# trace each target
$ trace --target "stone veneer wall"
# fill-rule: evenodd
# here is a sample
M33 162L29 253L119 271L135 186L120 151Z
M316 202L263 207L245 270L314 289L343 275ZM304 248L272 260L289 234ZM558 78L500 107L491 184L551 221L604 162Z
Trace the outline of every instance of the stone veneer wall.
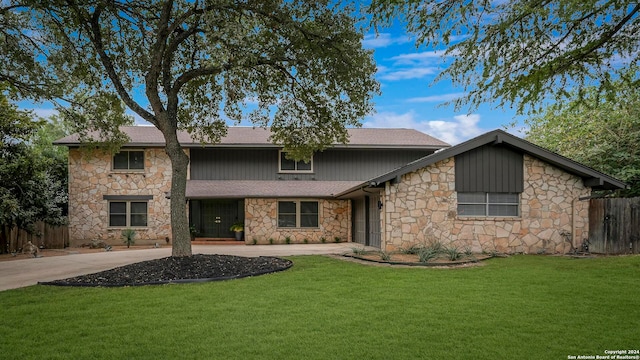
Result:
M166 237L171 237L170 214L170 200L166 198L165 193L170 191L171 179L171 167L170 160L162 148L145 149L145 170L141 171L111 170L112 155L97 152L92 155L86 154L78 149L70 149L69 156L69 231L70 245L75 246L95 240L102 240L113 245L122 244L121 232L123 228L108 228L108 201L103 199L103 195L153 195L153 199L148 201L148 226L144 228L136 228L136 244L165 243Z
M458 217L457 212L457 194L455 190L455 173L454 158L450 158L414 172L404 175L398 184L387 186L385 192L385 211L382 216L384 235L382 248L388 252L418 244L426 244L436 240L446 246L456 246L462 250L468 247L475 252L496 251L507 253L562 253L569 250L569 245L559 233L565 231L574 234L578 242L588 236L588 201L579 201L578 197L590 195L590 188L584 186L582 180L536 158L524 155L524 190L520 198L520 217Z
M284 244L286 237L290 237L291 243L304 243L306 238L308 243L321 243L323 238L328 242L334 242L337 236L343 243L351 240L351 211L350 200L339 200L319 199L319 228L278 228L277 223L277 203L279 199L267 198L246 198L245 203L245 243L250 244L264 244L270 244L269 239L273 239L273 244Z

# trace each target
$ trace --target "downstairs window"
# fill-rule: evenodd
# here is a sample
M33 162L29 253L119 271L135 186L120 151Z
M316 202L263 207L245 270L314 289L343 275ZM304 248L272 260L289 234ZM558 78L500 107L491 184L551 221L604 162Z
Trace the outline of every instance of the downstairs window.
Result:
M478 217L515 217L519 216L519 193L494 193L472 192L458 192L458 200L457 211L459 216Z

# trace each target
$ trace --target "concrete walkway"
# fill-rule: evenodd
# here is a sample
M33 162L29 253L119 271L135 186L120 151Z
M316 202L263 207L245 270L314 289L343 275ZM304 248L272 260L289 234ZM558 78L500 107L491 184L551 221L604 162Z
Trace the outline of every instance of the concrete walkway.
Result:
M171 247L164 248L79 254L36 258L0 262L0 291L34 285L39 282L50 281L98 272L133 263L171 256ZM358 244L348 243L329 244L277 245L192 245L192 254L220 254L252 257L259 256L282 256L328 254L341 254L350 252Z

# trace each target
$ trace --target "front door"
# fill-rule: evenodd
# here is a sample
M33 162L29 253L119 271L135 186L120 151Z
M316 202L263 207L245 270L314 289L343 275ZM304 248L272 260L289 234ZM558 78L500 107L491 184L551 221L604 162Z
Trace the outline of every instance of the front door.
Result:
M381 244L380 210L378 204L380 200L380 196L374 193L373 195L367 196L353 200L353 232L354 236L353 241L360 244L380 248Z
M218 238L234 238L235 234L229 229L235 222L241 222L244 218L240 212L241 204L242 200L201 200L201 237Z

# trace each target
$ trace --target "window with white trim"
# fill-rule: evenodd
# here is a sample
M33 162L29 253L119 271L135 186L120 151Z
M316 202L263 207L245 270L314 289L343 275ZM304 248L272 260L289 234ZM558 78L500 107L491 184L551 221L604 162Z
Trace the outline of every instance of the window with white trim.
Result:
M519 216L519 193L495 193L473 192L457 192L458 201L457 210L459 216L485 217L514 217Z
M319 205L318 201L278 201L278 227L291 228L315 228L319 227Z
M286 159L286 152L281 150L279 153L279 172L288 173L286 172L295 173L309 173L313 172L313 157L308 162L302 161L297 161L290 159Z
M109 201L109 227L146 227L148 219L148 202L144 201Z
M123 150L113 156L113 160L112 165L113 170L144 170L144 150Z

